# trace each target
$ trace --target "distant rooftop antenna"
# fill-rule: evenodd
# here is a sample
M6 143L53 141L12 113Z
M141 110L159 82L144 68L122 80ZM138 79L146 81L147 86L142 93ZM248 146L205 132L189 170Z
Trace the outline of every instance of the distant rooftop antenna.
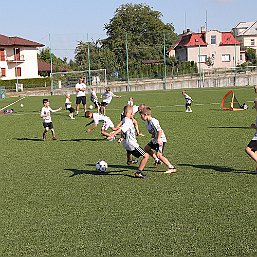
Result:
M184 29L186 32L187 26L186 21L187 23L186 18L186 13L185 11L184 21L185 25L184 23L185 26Z
M206 33L207 31L207 9L206 12L205 23Z

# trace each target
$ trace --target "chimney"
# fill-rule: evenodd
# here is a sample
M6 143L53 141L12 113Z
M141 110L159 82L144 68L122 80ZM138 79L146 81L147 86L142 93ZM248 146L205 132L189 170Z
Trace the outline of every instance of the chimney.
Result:
M202 26L201 29L201 33L206 33L206 29L205 26Z

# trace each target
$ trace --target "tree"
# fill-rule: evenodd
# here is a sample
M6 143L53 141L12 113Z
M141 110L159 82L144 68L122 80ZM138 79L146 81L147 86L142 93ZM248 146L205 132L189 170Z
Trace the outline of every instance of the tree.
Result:
M117 9L113 18L111 19L109 24L105 24L105 28L108 37L102 41L104 48L107 48L114 52L118 60L120 66L125 65L126 59L126 49L125 45L127 40L129 49L128 53L130 62L137 63L141 63L142 60L156 59L157 60L163 59L163 52L164 34L165 32L166 44L171 45L176 40L177 36L174 32L174 28L172 24L164 24L161 20L162 14L158 11L154 11L148 5L142 4L124 4Z
M90 63L90 69L103 69L103 68L107 69L107 72L112 72L117 66L116 56L114 54L111 50L107 48L103 48L101 44L101 40L99 40L95 42L84 42L80 41L77 46L75 52L75 62L78 67L78 69L83 70L88 70L89 68L89 61Z
M42 60L50 64L51 62L51 57L52 55L52 63L55 69L55 71L59 71L59 69L68 69L69 65L67 63L67 58L64 57L63 61L61 58L56 57L53 53L51 55L50 53L50 48L47 47L47 48L42 49L38 55L38 59L41 60Z
M246 51L246 61L251 63L255 65L257 64L256 51L255 49L251 48L247 48Z

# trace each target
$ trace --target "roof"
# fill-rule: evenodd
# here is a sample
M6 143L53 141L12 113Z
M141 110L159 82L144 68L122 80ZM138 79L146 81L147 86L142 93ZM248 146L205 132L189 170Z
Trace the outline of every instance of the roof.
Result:
M10 37L3 35L0 34L0 46L19 46L36 47L43 47L44 45L33 41L18 37Z
M252 35L256 36L257 34L257 21L253 22L241 22L233 29L239 29L242 31L236 35L238 36L254 36Z
M222 41L220 43L221 47L223 45L240 45L240 42L234 38L234 37L231 32L221 32L222 34L222 39L221 39Z
M191 47L206 46L209 44L206 42L205 35L207 33L203 32L200 32L202 33L194 33L186 34L182 35L182 36L179 42L176 43L175 48L179 46L180 47ZM221 46L230 45L240 45L240 42L235 39L231 32L220 32L221 34L221 41L219 45Z
M50 63L47 62L42 60L38 59L38 71L41 72L51 72L51 67ZM61 72L65 72L68 70L64 67L57 67L53 65L52 68L52 69L56 71L56 70Z
M240 29L246 29L250 27L255 23L253 22L241 22L237 24L235 28Z
M176 47L178 46L182 47L197 46L205 46L208 44L205 41L204 37L205 33L192 33L183 35L182 36L181 40L177 43Z

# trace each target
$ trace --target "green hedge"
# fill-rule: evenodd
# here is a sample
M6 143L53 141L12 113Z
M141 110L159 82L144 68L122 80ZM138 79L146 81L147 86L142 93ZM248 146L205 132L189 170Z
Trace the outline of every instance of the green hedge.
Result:
M51 82L49 77L45 78L41 78L23 79L19 79L18 82L19 84L23 84L23 87L26 88L34 88L45 87L49 87L51 86ZM17 81L16 79L10 80L1 80L0 78L0 86L2 86L6 88L8 90L15 90Z

